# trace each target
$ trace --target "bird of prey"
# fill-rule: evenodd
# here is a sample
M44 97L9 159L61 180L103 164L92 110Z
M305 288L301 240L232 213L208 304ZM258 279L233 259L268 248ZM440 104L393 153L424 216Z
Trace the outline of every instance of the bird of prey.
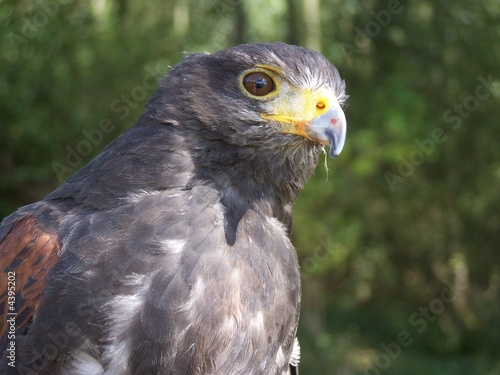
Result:
M1 278L0 300L2 348L0 373L43 374L171 374L178 375L221 374L296 374L299 354L296 338L300 306L300 275L296 252L289 238L294 200L317 164L320 152L330 145L330 155L335 158L344 146L346 121L342 106L347 97L344 83L337 70L322 54L296 46L277 43L241 45L217 52L190 55L172 69L162 81L138 121L53 192L40 201L21 208L3 220L0 230Z

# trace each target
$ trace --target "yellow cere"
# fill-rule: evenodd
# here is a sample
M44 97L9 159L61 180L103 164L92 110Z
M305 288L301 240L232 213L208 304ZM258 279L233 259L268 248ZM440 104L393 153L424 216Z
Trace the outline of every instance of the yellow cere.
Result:
M301 89L284 82L278 96L269 103L269 113L260 115L266 119L281 123L283 127L283 132L288 133L306 136L306 126L315 118L325 113L336 102L336 97L332 90L327 88L311 89Z

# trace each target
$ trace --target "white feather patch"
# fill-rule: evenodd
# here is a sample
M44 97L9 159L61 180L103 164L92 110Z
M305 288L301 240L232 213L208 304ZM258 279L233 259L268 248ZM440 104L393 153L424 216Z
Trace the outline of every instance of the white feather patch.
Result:
M280 347L277 353L276 358L276 364L278 368L280 368L284 366L286 359L285 361L285 356L283 352L283 348L281 347Z
M101 364L97 359L90 355L80 351L78 351L73 353L69 362L69 366L65 367L62 372L63 375L100 375L104 374L104 369Z
M164 246L164 250L166 253L175 254L181 253L186 243L186 239L167 239L161 241L162 245Z
M145 197L160 194L163 192L161 191L154 191L150 192L143 190L141 190L137 193L129 193L127 197L123 198L129 203L133 203L132 204L136 203L140 201Z
M108 335L110 341L106 346L104 357L108 364L106 374L120 374L126 372L128 361L132 347L135 344L129 340L121 339L128 330L133 319L143 303L143 297L139 292L138 294L127 296L115 296L110 302L113 313L110 317L111 326ZM134 278L132 276L128 282L140 284L143 282L143 275L138 275Z
M264 329L264 320L262 312L258 311L255 316L250 319L249 324L249 329L252 329L256 331L257 332L262 332Z
M292 353L290 359L290 365L297 367L300 361L301 352L299 342L297 338L295 338L293 346Z

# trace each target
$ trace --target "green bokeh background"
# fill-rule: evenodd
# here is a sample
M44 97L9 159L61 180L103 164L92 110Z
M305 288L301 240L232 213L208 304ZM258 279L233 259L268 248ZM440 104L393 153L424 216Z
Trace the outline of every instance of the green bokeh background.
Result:
M129 0L2 0L0 6L0 218L44 196L134 122L154 90L154 82L187 53L216 50L244 42L283 41L319 50L337 66L351 95L346 110L349 127L345 150L337 160L323 160L297 202L293 238L301 260L303 279L303 305L299 336L302 346L301 374L406 374L467 375L500 374L500 3L496 0L471 1L323 0L174 0L141 2Z

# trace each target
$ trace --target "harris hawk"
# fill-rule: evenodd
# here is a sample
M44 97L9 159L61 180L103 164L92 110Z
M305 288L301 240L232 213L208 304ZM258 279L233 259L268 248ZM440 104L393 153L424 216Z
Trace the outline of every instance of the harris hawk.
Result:
M23 207L3 220L0 229L1 278L0 282L1 346L0 373L45 374L297 374L299 351L296 335L300 306L300 275L296 252L289 238L294 200L317 165L320 152L329 144L332 158L343 149L347 124L341 107L346 99L345 85L336 68L318 52L282 43L241 45L214 53L189 55L169 72L135 124L43 200Z

